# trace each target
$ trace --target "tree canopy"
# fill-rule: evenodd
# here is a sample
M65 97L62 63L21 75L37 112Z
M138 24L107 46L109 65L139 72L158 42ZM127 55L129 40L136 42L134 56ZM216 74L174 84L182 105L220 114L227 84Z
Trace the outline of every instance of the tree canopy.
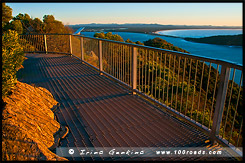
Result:
M12 8L11 8L4 3L2 3L2 31L3 31L7 30L5 29L9 27L9 22L12 18Z
M123 38L119 35L117 34L112 34L112 32L109 32L105 34L106 33L102 32L100 33L96 33L95 32L94 37L105 39L117 41L124 42Z
M20 34L28 34L33 33L31 34L40 33L72 33L72 30L68 27L64 26L64 24L60 21L56 20L54 16L52 15L44 15L43 17L43 21L38 18L31 18L28 14L24 14L20 13L14 17L12 15L12 8L11 8L4 3L3 2L2 8L3 12L2 21L2 30L3 32L8 30L9 29L17 31Z
M173 45L173 44L170 43L165 40L162 39L158 37L157 37L153 39L149 39L149 40L144 42L145 45L150 46L156 47L159 48L166 49L170 50L183 52L188 53L189 53L189 52L185 50Z

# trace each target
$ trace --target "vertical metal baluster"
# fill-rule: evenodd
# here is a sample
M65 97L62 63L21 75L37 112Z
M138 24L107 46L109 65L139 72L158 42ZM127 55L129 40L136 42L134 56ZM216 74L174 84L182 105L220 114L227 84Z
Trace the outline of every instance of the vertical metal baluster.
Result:
M39 44L38 35L34 35L35 37L35 45L36 43L35 47L35 51L37 51L38 53L39 49L38 51L39 47Z
M109 46L110 44L109 48L110 46L109 52L110 50L110 54L111 66L110 74L113 76L113 55L112 48L113 50L112 44L110 41Z
M171 64L171 56L173 55L169 54L169 64L168 75L168 79L167 92L167 99L166 97L167 101L166 104L167 102L167 106L170 106L168 104L168 100L169 86L169 82L170 74L170 70L171 66L170 68Z
M147 52L148 56L148 93L150 96L150 54L149 50L147 50L148 54Z
M147 54L145 49L143 49L144 54L145 58L144 60L145 64L144 63L145 67L145 77L144 75L145 83L144 85L145 89L145 94L147 94L146 89L146 87L147 83L146 85L147 74L146 73L147 67L146 62L147 64Z
M140 83L141 85L140 81L141 77L140 79L140 71L141 73L140 68L140 55L142 55L138 52L137 60L138 64L137 66L138 78L138 90L141 91L140 85L141 87Z
M129 78L130 85L132 85L132 81L130 80L132 77L132 72L131 74L132 70L132 66L131 68L132 62L132 56L133 54L131 50L130 51L131 47L129 47L129 56L130 54L129 59L130 60L129 64L130 62L129 67L129 75L130 73Z
M30 34L29 38L30 44L33 46L32 38ZM30 50L29 49L29 51L30 51Z
M196 118L196 120L197 122L198 114L199 107L201 95L202 85L203 76L204 68L204 61L203 63L202 72L200 84L200 88L198 100L197 111Z
M229 143L232 135L232 133L234 126L235 119L236 115L239 102L241 89L242 81L242 75L244 74L241 74L240 83L238 94L237 102L236 107L236 108L233 120L232 125L231 132L230 130L230 135L228 141Z
M122 59L122 80L124 83L124 45L122 45L122 57L121 55Z
M182 88L181 101L180 108L180 112L181 114L182 102L183 98L184 84L185 72L186 62L186 58L184 58L184 66L183 73L182 84Z
M115 50L114 48L115 62L115 76L118 80L118 60L117 62L118 58L118 54L116 50L117 48L117 44L115 44L114 46Z
M124 49L124 82L127 83L127 78L126 73L127 75L126 71L127 73L126 69L126 65L127 61L126 57L127 59L126 55L127 57L126 53L126 49L127 47L125 44Z
M174 56L174 64L172 76L172 89L171 98L171 102L170 106L172 107L172 103L174 94L173 91L174 81L175 67L175 62L176 56Z
M196 60L196 68L195 72L194 85L193 84L194 88L194 89L192 97L192 101L191 112L191 117L189 118L192 118L192 114L194 103L194 97L196 88L195 84L196 86L196 80L197 72L198 64L198 60ZM195 62L194 61L194 63L195 63Z
M48 54L47 47L47 40L46 35L44 35L44 39L45 49L45 53Z
M108 73L111 74L111 65L112 67L111 62L111 55L110 48L110 44L111 43L107 42L107 46L108 60Z
M129 64L128 55L128 46L126 46L125 53L125 76L126 82L128 85L128 62Z
M129 50L128 52L129 46L127 46L126 53L126 59L127 57L126 64L127 62L126 72L127 76L126 74L127 80L127 84L129 84L129 79L128 81L129 75L128 71L129 73L129 56L128 58L129 54Z
M154 66L154 51L152 51L152 57L153 55L152 60L152 72L151 70L152 74L152 80L151 87L152 85L151 90L151 94L153 97L153 80Z
M180 58L181 58L179 55L178 60L178 71L177 80L176 93L176 100L175 109L177 110L178 96L178 89L179 81L179 77L180 63Z
M164 54L165 56L164 65L163 69L164 73L163 82L163 97L162 98L164 104L164 96L165 82L165 73L166 69L165 71L166 65L166 54Z
M70 54L72 54L72 38L71 37L73 36L69 35L70 47Z
M116 70L115 65L116 56L115 53L115 45L114 47L115 44L113 42L112 46L113 44L112 48L113 58L113 76L116 77L116 76L115 73L116 75L115 70Z
M111 63L110 67L111 65L110 71L110 75L114 76L113 75L113 55L112 51L113 47L112 49L112 43L109 43L109 45L110 49L109 47L110 55L110 65Z
M80 41L81 55L81 60L84 61L84 48L83 41L83 37L80 37Z
M120 81L120 44L118 44L118 78Z
M190 59L190 62L189 75L187 89L187 94L186 103L185 116L186 114L188 103L188 99L189 89L191 74L191 69L192 59Z
M119 66L119 70L118 68L119 75L118 79L121 80L121 48L120 44L118 44L119 48L118 57L119 65L118 63Z
M120 49L119 48L119 44L116 44L117 48L117 79L119 79L119 53Z
M241 123L238 137L236 147L238 147L239 143L239 141L241 133L243 122L243 117Z
M38 50L40 53L41 49L41 41L40 36L42 35L37 35L37 39L38 43L37 41L38 45Z
M129 64L128 55L128 51L129 47L127 46L126 45L125 54L125 75L126 83L129 84L128 77L128 62Z
M208 91L209 83L211 68L211 64L213 63L210 62L208 76L208 81L206 91L205 99L203 113L202 125L204 125L204 121L205 117L204 119L205 116L206 106Z
M160 96L161 82L161 77L162 79L161 75L161 71L162 59L162 53L161 51L160 60L160 68L159 81L159 98L158 96L160 102L161 96Z
M117 46L117 79L120 80L120 47L118 43Z
M131 48L132 58L132 63L131 61L132 67L131 65L132 73L131 71L132 75L131 73L132 77L131 75L132 90L132 94L136 94L137 93L133 91L137 88L137 52L138 52L137 48L132 46Z
M120 53L121 47L120 49L120 44L118 44L118 78L120 81Z
M117 73L118 68L117 67L117 50L116 52L117 46L116 48L117 44L114 44L114 49L113 47L114 51L114 56L115 58L114 63L115 75L114 75L116 79L118 74Z
M120 65L120 70L121 74L120 72L120 78L122 82L123 80L123 45L120 45L120 63L121 67Z
M143 61L144 63L143 49L141 49L141 64L142 62L141 67L142 69L141 70L142 74L141 72L141 83L142 87L141 85L141 91L144 92L143 89L143 85L144 87L143 82L143 70L144 66L142 65L144 65Z
M102 51L102 41L100 40L98 40L98 50L99 54L98 52L99 60L99 65L100 75L104 74L102 73L103 71L103 61L102 54L103 56Z
M44 37L44 35L41 35L43 39L40 40L42 40L42 44L41 47L42 45L42 50L40 51L45 52Z
M207 128L211 128L211 121L212 115L214 104L216 89L218 77L219 71L218 73L219 65L217 65L216 76L215 80L215 84L214 91L212 99L212 104L210 114L209 123L209 127Z
M224 137L225 129L226 129L226 125L227 121L230 108L230 104L232 95L233 86L235 74L235 70L237 69L234 69L233 74L232 80L232 84L230 90L230 95L228 104L227 109L226 120L225 118L224 129L222 135L222 137Z
M108 47L108 42L104 42L104 47L103 45L104 49L105 52L104 52L106 55L106 62L107 64L106 63L107 67L106 65L107 69L106 67L106 72L109 73L109 60Z
M110 63L111 59L110 52L110 47L109 49L110 44L111 43L107 42L107 52L106 52L108 56L108 65L107 63L108 67L108 72L106 72L110 74L111 66L111 61Z
M156 68L155 75L156 73L155 82L155 87L154 98L157 99L156 91L157 83L157 76L158 78L157 74L158 62L159 58L158 60L158 52L156 52L156 63L155 70Z

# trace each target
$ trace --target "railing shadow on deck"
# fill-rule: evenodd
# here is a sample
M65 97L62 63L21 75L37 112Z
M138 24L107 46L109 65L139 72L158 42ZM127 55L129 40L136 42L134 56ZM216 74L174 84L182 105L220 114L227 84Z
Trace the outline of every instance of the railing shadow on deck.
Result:
M230 146L231 152L235 152L242 156L242 152L237 148L242 146L243 138L241 137L243 120L242 113L243 103L243 90L242 79L243 65L213 58L204 57L196 55L133 44L71 34L31 34L29 35L20 35L20 43L25 46L24 52L34 53L54 53L71 55L90 66L102 74L116 81L132 91L132 94L137 94L145 98L156 105L160 106L170 113L184 120L209 135L211 141L216 141L229 148Z

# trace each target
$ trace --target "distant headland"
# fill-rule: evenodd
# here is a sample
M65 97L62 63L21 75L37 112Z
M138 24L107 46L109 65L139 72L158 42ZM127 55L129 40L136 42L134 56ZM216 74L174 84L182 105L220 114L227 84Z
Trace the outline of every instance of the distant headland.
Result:
M222 26L202 25L171 25L151 24L127 24L129 23L123 24L100 24L93 23L89 24L85 24L67 25L75 31L82 27L86 27L82 30L85 32L106 32L110 31L121 32L126 32L145 33L151 34L154 32L162 30L190 29L242 29L242 27L240 26Z

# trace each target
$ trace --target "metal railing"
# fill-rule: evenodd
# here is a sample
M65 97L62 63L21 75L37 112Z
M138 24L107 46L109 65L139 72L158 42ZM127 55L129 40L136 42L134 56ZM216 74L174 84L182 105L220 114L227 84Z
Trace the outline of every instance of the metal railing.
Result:
M243 131L242 129L243 117L243 98L242 94L243 90L242 79L243 66L239 64L217 59L157 48L127 43L77 35L65 34L35 34L31 35L20 35L21 44L25 45L24 52L52 53L57 53L73 55L96 69L102 74L104 74L116 80L128 88L132 90L133 94L139 94L158 105L163 106L168 112L197 127L208 134L213 141L217 141L223 145L231 147L235 152L241 152L235 147L242 147L242 143L243 139L241 135Z

